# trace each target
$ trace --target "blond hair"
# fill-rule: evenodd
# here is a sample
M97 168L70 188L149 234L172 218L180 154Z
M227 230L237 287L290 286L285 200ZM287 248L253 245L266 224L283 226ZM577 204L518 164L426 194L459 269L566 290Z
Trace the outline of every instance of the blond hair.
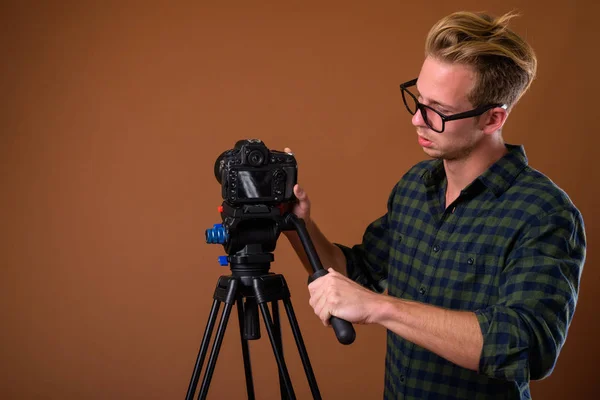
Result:
M518 15L511 12L497 18L482 13L456 12L438 21L430 30L426 42L425 54L445 62L460 63L473 67L477 74L477 81L468 98L474 106L496 103L507 104L509 109L517 102L530 86L536 74L537 59L532 47L508 27L508 21Z

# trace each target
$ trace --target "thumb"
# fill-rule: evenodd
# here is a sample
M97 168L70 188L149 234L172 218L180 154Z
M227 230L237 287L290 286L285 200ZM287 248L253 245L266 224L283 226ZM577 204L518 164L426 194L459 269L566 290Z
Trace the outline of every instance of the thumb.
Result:
M302 187L300 185L296 184L294 187L294 193L296 197L300 200L305 200L307 197L306 193Z

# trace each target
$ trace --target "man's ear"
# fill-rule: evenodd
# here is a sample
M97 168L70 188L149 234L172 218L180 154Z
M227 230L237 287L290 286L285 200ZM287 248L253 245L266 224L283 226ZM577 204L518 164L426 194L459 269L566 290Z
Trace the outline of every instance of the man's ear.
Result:
M501 107L497 107L488 111L484 114L484 118L480 118L480 127L485 134L490 134L502 128L508 116L508 111Z

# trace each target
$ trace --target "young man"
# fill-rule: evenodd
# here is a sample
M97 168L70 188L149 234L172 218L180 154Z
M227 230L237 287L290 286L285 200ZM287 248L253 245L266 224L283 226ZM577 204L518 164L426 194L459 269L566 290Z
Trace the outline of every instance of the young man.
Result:
M426 45L426 56L418 78L401 85L402 96L416 130L418 142L430 159L412 167L395 186L388 200L387 213L367 227L362 243L351 247L330 243L310 217L310 202L305 192L298 186L294 189L299 201L292 211L304 220L324 266L331 267L329 274L309 284L310 304L325 325L331 316L362 324L377 323L388 329L385 386L385 399L461 398L530 399L529 380L544 378L552 372L573 317L585 255L585 236L582 216L565 193L543 174L528 166L523 147L503 143L502 128L512 108L530 85L536 72L536 58L531 47L507 27L511 14L495 19L486 15L460 12L441 19L430 31ZM310 272L310 267L296 234L285 233Z

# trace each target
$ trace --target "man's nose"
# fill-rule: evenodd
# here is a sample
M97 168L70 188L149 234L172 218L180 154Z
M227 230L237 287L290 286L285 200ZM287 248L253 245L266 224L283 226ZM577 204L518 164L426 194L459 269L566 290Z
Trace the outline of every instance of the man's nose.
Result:
M418 108L416 112L413 115L411 121L414 126L426 126L422 113L420 108Z

